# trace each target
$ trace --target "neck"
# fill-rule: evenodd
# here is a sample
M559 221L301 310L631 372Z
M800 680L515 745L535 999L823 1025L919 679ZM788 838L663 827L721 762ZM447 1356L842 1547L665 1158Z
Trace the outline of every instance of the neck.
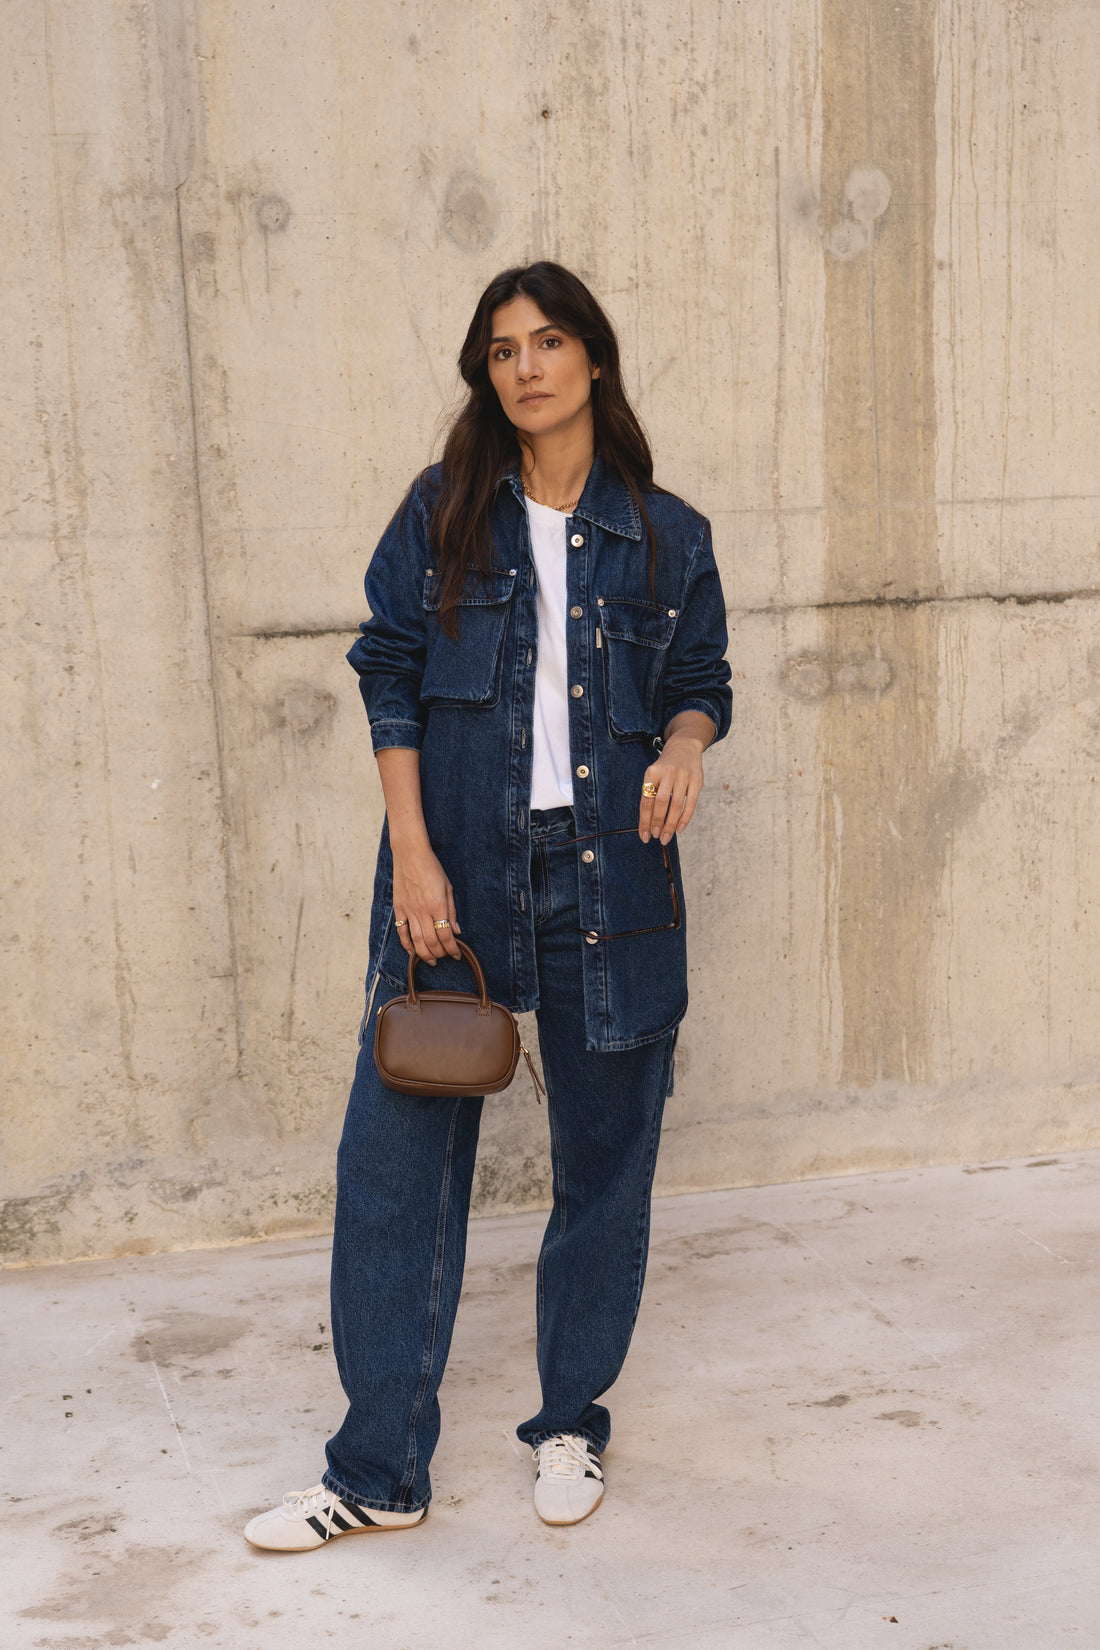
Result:
M593 432L590 428L574 433L556 432L540 438L521 437L521 473L526 487L537 500L554 508L577 501L582 492L594 458Z

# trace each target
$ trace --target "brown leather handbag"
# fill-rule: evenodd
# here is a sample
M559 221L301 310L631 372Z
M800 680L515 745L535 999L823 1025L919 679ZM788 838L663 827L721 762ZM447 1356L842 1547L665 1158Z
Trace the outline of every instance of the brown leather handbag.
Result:
M419 959L414 952L408 960L408 993L384 1003L376 1018L374 1057L381 1082L394 1091L426 1097L480 1096L501 1091L511 1084L521 1052L525 1056L541 1102L542 1088L521 1037L515 1016L505 1007L489 1000L483 969L471 948L457 939L460 951L472 969L478 992L416 991L415 972Z

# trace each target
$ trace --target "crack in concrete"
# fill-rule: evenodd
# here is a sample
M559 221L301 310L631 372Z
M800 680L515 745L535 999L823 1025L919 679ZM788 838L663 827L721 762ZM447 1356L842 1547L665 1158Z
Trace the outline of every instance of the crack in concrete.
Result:
M1002 592L986 591L948 595L874 596L832 599L819 602L743 604L730 604L725 608L728 617L781 616L804 612L830 612L835 610L886 609L916 610L922 607L957 606L986 603L1022 606L1059 605L1075 601L1092 601L1100 599L1100 586L1087 586L1075 589L1031 592ZM355 619L339 625L246 628L226 633L228 639L267 640L306 639L355 635L362 621Z
M245 1025L240 939L236 915L237 876L233 842L229 819L225 719L217 668L206 535L206 520L199 453L199 427L196 403L192 328L184 238L182 193L186 180L175 187L178 270L180 287L184 374L190 435L203 613L203 630L206 647L214 724L217 772L220 845L225 867L225 895L227 930L233 984L236 1052L234 1076L243 1076Z
M726 607L727 616L777 616L800 612L828 612L836 610L896 609L915 610L925 607L954 606L985 603L1025 606L1042 605L1059 605L1073 601L1090 601L1100 598L1100 586L1069 590L1045 591L1030 593L989 591L951 595L874 596L832 599L820 602L783 604L771 603Z

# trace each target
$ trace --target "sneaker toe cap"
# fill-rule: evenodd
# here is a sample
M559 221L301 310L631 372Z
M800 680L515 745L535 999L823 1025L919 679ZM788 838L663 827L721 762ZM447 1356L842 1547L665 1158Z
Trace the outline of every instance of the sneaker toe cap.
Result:
M586 1477L581 1479L557 1481L551 1478L537 1480L535 1494L535 1508L543 1522L555 1524L569 1524L579 1522L590 1514L600 1502L603 1492L602 1481Z
M245 1525L244 1536L252 1545L271 1550L300 1550L320 1544L320 1539L308 1524L300 1520L289 1521L283 1514L282 1508L276 1508L256 1516Z

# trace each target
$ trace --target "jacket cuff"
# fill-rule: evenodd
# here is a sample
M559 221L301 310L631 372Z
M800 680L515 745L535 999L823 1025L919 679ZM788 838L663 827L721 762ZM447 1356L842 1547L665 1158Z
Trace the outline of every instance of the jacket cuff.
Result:
M373 749L376 755L380 750L395 748L420 750L422 744L423 730L418 722L396 719L380 719L370 723Z
M665 733L670 722L677 716L686 711L695 711L706 715L715 725L715 742L721 739L728 730L728 723L724 726L722 717L711 700L701 699L687 699L671 707L666 707Z

